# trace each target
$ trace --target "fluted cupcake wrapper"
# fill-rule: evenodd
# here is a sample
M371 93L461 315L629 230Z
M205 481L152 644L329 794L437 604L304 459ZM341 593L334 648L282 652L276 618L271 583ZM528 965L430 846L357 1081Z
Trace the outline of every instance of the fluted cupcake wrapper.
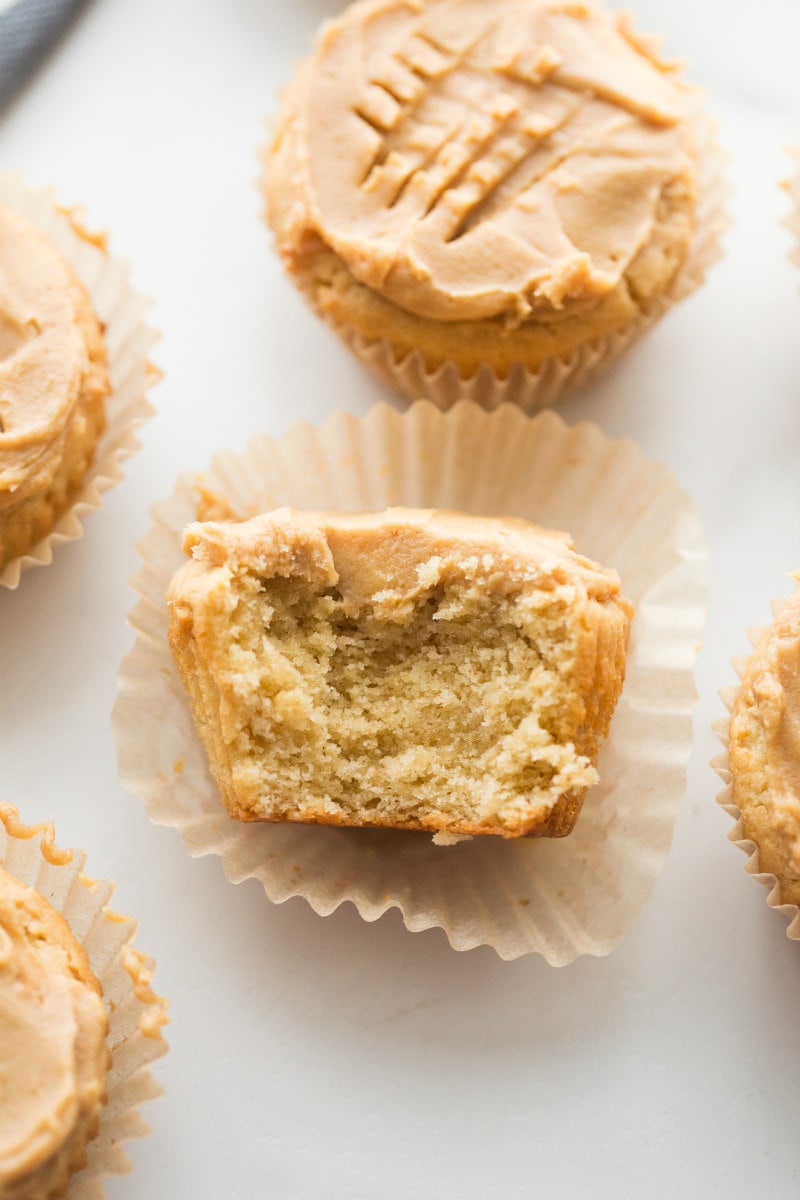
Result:
M761 870L758 845L744 836L744 832L741 809L734 803L729 753L729 735L730 717L720 719L713 724L713 730L723 745L723 752L713 758L710 763L725 785L717 797L717 803L734 819L734 824L728 835L729 840L747 855L745 869L748 874L767 888L767 905L780 912L788 919L787 938L800 941L800 909L797 905L780 902L780 882L775 875ZM720 696L729 714L733 711L740 690L737 685L720 690ZM737 656L732 660L733 669L741 681L751 658L749 654ZM754 648L767 627L756 627L747 632L748 639ZM771 601L773 619L777 619L786 604L786 598Z
M460 398L472 400L490 410L510 401L527 413L549 406L608 368L671 309L701 286L710 267L722 256L721 236L730 224L726 206L729 189L724 173L726 156L716 141L716 123L698 111L695 122L699 150L700 178L696 228L688 254L668 289L651 303L647 311L621 330L596 338L565 355L548 358L535 372L517 363L505 378L499 378L491 367L484 365L472 376L464 379L454 362L446 362L433 371L428 370L421 352L413 352L398 360L390 343L368 339L350 327L336 322L326 314L321 314L352 351L382 381L411 399L426 397L445 410Z
M166 1020L166 1004L149 986L155 965L131 946L137 923L106 908L114 889L113 884L89 878L82 873L86 858L84 851L59 849L55 844L52 825L24 826L12 805L0 803L0 863L9 873L41 894L66 920L75 938L84 946L93 972L101 984L109 1023L108 1044L112 1059L107 1079L108 1096L100 1117L99 1131L87 1148L87 1165L70 1179L65 1200L107 1200L103 1179L128 1172L133 1168L123 1145L149 1132L139 1106L161 1094L161 1089L147 1067L168 1050L160 1029Z
M569 427L552 411L529 418L509 404L491 413L464 400L445 413L423 400L401 413L379 403L362 419L338 412L318 428L298 423L280 440L257 436L243 454L219 454L203 478L203 486L242 516L283 505L307 509L380 510L392 505L453 509L475 514L517 516L571 532L578 551L620 571L624 593L636 604L625 687L599 762L601 783L589 792L576 829L567 839L553 840L478 838L444 848L424 834L307 826L236 823L223 811L167 642L166 587L182 561L182 527L197 516L196 476L180 478L174 495L153 508L154 525L138 547L144 562L133 583L139 599L130 617L137 641L121 667L113 724L122 782L143 799L153 821L177 829L192 856L218 854L231 881L256 877L274 902L301 895L322 915L349 899L370 922L396 906L410 931L441 927L457 950L489 944L506 960L535 951L559 966L583 954L606 955L632 927L665 860L681 798L692 741L693 666L705 617L707 569L702 529L697 513L664 466L646 459L631 442L609 440L591 423Z
M792 176L782 184L791 200L791 209L782 222L793 236L793 246L789 257L796 267L800 267L800 150L795 148L791 150L793 162Z
M68 509L57 518L51 531L27 553L6 563L0 570L0 586L16 588L25 569L50 564L55 546L83 536L83 516L101 506L103 494L124 477L122 464L140 445L135 431L154 411L147 398L147 389L160 375L148 358L158 335L145 321L151 303L129 285L129 264L106 253L99 245L80 234L73 215L59 206L52 188L31 188L17 172L0 174L0 202L37 227L71 264L89 294L95 313L102 322L110 372L111 391L105 401L106 425L83 483Z

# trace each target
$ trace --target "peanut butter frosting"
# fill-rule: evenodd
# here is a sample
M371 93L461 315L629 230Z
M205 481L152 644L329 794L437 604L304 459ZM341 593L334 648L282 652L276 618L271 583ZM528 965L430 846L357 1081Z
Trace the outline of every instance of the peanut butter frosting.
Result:
M336 586L348 614L355 616L367 607L383 618L400 622L409 619L414 607L441 584L457 579L481 579L489 592L507 594L532 583L549 590L567 586L578 595L606 602L614 598L630 616L629 602L620 597L619 576L576 553L568 534L543 528L517 518L485 518L440 510L395 508L374 514L313 513L284 508L236 524L211 522L190 524L184 536L184 549L198 564L235 573L241 569L253 569L266 577L299 575L324 586Z
M289 265L322 243L340 258L354 278L412 314L440 321L549 319L588 308L623 284L646 298L668 285L688 249L694 225L695 167L688 88L621 17L566 0L361 0L322 30L313 58L305 64L288 95L266 178L271 220Z
M104 1100L108 1054L106 1042L107 1021L97 980L93 977L85 954L62 917L41 897L0 868L0 1199L5 1200L46 1200L61 1195L71 1172L82 1165L87 1144L96 1130L99 1111Z
M100 327L85 292L68 262L33 226L8 209L0 205L0 523L11 519L11 510L18 511L24 502L56 488L60 495L50 498L50 509L62 506L75 479L59 476L66 462L71 472L85 467L103 423L102 402L109 389L105 353ZM29 511L26 518L37 528L40 514ZM4 530L0 526L0 563Z

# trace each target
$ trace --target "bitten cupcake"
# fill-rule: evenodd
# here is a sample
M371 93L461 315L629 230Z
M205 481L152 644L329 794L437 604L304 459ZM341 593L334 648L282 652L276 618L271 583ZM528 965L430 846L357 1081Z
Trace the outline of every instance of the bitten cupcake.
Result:
M578 382L628 344L702 277L700 242L701 147L694 95L648 43L634 35L626 18L564 0L505 0L489 5L468 0L432 0L423 6L398 0L361 0L323 30L284 98L263 176L269 219L289 274L311 305L362 358L402 389L448 404L466 380L482 379L471 397L492 404L511 397L528 406L552 400L566 384Z
M69 263L36 228L0 204L0 569L10 560L25 553L53 528L54 521L68 506L83 482L105 423L105 400L110 390L107 356L101 327L86 291Z
M137 1109L160 1092L146 1066L167 1049L160 1029L166 1021L165 1003L150 988L154 965L130 945L136 924L105 907L114 886L81 875L85 854L56 847L51 825L24 826L12 805L0 803L0 1200L104 1200L103 1178L131 1169L122 1145L148 1130Z
M175 574L168 593L170 644L223 802L234 819L430 831L434 834L557 837L570 835L588 789L599 780L595 764L622 689L632 606L620 594L619 577L576 553L568 536L517 519L483 518L459 513L401 508L370 514L308 513L285 508L239 523L191 524L183 541L191 560Z
M757 854L751 871L775 880L778 889L773 903L800 907L800 592L795 594L759 638L742 676L741 686L733 702L729 729L728 762L731 787L727 806L739 814L741 823L735 834L738 841L754 844Z
M510 404L491 412L464 401L445 413L426 400L401 411L375 403L361 420L339 411L317 429L301 422L279 440L257 437L243 454L218 454L198 485L195 471L179 479L175 493L153 510L154 525L138 546L144 563L133 584L139 598L130 619L137 641L121 667L113 721L121 782L142 798L153 821L178 829L191 855L218 854L231 882L256 877L272 902L300 895L321 915L348 901L369 921L396 906L410 931L439 926L459 951L486 943L505 959L536 951L560 966L583 954L608 954L634 923L666 858L692 743L693 662L706 612L706 562L698 514L664 467L586 422L570 428L551 410L530 418Z
M108 253L104 236L88 233L73 213L58 206L52 190L29 187L17 173L0 174L0 586L15 588L26 568L50 563L55 545L82 535L81 517L101 504L101 493L122 478L121 462L139 446L134 430L152 413L146 390L159 377L148 356L157 335L143 321L149 303L130 287L128 267Z

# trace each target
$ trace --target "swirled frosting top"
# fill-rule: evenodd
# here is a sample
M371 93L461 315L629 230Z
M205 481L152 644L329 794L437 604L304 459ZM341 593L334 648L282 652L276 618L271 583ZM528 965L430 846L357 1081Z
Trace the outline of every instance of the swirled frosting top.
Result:
M483 319L509 313L514 320L536 312L589 303L617 286L634 259L656 241L658 227L670 219L670 197L680 196L686 217L676 236L687 239L694 194L694 152L687 90L648 45L634 36L624 18L564 0L361 0L324 29L290 96L294 118L284 135L292 144L290 226L311 228L338 254L356 278L412 312L436 319Z

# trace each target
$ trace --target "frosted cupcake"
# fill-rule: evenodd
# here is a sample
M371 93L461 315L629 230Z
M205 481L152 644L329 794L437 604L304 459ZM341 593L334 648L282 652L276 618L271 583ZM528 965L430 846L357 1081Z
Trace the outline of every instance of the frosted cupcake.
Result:
M550 400L624 348L700 278L708 253L700 215L701 168L696 101L675 70L632 32L625 18L562 0L506 0L490 5L461 0L435 0L421 7L392 0L361 0L324 29L285 95L263 176L269 219L288 272L311 305L363 359L402 389L446 404L472 380L472 398L493 404L510 397L528 406Z
M781 908L791 918L790 937L800 937L797 918L800 911L800 671L800 593L796 594L781 607L773 623L759 634L752 654L741 669L741 686L731 699L730 726L718 730L728 744L727 756L714 764L730 784L719 800L738 821L731 838L751 855L747 870L770 886L770 905Z
M560 966L583 954L608 954L636 920L667 854L692 742L692 672L706 610L706 563L698 514L664 467L586 422L570 429L551 411L529 418L509 404L491 413L464 401L446 413L424 400L402 412L376 403L361 420L340 411L318 428L298 423L278 441L260 436L242 454L220 453L211 464L199 495L194 471L154 511L154 526L138 546L144 562L133 584L139 598L130 619L137 641L121 667L113 724L122 783L142 798L153 821L178 829L191 855L218 854L230 881L257 878L272 902L300 895L321 915L349 900L370 921L396 906L411 931L440 926L459 951L487 943L506 959L535 951ZM428 807L425 829L344 828L342 809L360 803L362 825L395 823L384 784L402 806L411 776L444 767L460 777L449 790L460 805L473 781L478 799L488 799L491 771L524 785L527 802L474 832L500 834L463 839L466 822ZM316 805L310 795L322 705L356 762L337 761L338 802ZM285 513L229 525L284 506L315 513L332 537L336 584L318 532L310 535L323 592L310 613L298 578L309 518ZM540 566L499 568L511 538L509 516L548 530L571 529L576 556L560 535L536 534ZM430 542L442 519L410 510L457 510L492 538L479 552ZM430 725L449 724L454 739L439 755L434 729L410 730L401 695L431 699ZM396 627L396 647L380 650L384 672L367 673L360 657L365 635L389 639L391 608L411 621ZM272 809L260 803L258 749L282 755ZM509 626L526 607L526 639L547 622L552 655L538 636L537 664ZM541 610L526 583L514 597L521 574L558 584ZM622 595L636 608L625 655L625 683L612 718L630 609ZM353 726L336 697L363 699L363 720ZM378 749L394 779L368 777ZM186 527L199 517L212 523L190 529L191 564L182 549ZM271 561L260 539L270 527L279 531ZM423 665L413 647L430 636L431 652ZM252 730L252 758L240 719L246 709ZM395 550L388 558L375 544L376 529ZM271 639L279 637L291 664L280 662ZM291 764L283 752L294 739L302 747ZM315 675L327 677L314 709ZM358 787L348 789L343 775L353 767ZM619 572L595 572L583 556ZM458 712L459 701L488 719ZM514 731L522 709L531 720ZM294 635L301 624L312 645ZM490 590L492 619L483 610ZM291 783L303 771L302 791Z
M34 889L24 886L0 867L0 1101L0 1197L38 1196L47 1199L63 1196L68 1178L86 1162L86 1147L97 1132L101 1108L105 1100L109 1055L106 1041L108 1026L100 983L91 970L87 956L62 916Z
M128 284L128 267L107 253L104 237L88 233L71 213L58 207L50 189L30 189L17 174L0 175L0 586L17 587L23 569L51 561L54 545L82 534L81 516L100 505L100 494L123 476L119 463L138 446L134 430L152 412L145 391L158 376L148 357L156 335L142 321L148 304Z
M191 558L174 576L168 594L170 644L225 807L234 819L430 831L437 835L564 837L572 832L588 789L597 782L596 760L622 689L632 607L621 595L617 576L576 553L568 536L523 521L403 508L368 514L310 513L284 508L241 523L196 523L187 529L183 546Z
M0 204L0 569L10 560L25 553L53 528L54 521L68 506L82 484L105 424L105 401L110 389L107 354L100 324L87 293L70 264L34 226Z
M24 826L12 805L0 804L0 1197L4 1200L104 1200L101 1179L131 1169L122 1145L147 1131L137 1107L160 1092L146 1066L167 1050L160 1030L166 1019L164 1003L151 989L153 964L130 945L136 924L104 907L114 887L82 875L83 853L61 850L54 844L52 826Z

